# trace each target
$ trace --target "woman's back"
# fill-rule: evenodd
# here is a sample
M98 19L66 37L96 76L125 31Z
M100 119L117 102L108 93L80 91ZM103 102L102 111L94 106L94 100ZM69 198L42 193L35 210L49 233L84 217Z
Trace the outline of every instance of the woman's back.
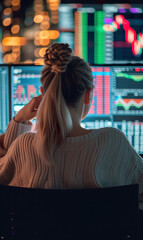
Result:
M34 139L35 133L26 133L17 138L11 148L9 161L14 163L14 175L10 185L27 187L42 188L67 189L68 188L88 188L114 186L134 183L138 182L138 176L139 162L142 161L131 146L122 132L114 128L101 128L103 129L92 130L82 136L72 137L67 137L56 149L54 155L53 161L50 166L47 161L38 155L34 143ZM11 126L7 131L11 132ZM14 127L14 123L12 123L12 127ZM10 132L6 134L9 136ZM17 123L15 127L18 127Z

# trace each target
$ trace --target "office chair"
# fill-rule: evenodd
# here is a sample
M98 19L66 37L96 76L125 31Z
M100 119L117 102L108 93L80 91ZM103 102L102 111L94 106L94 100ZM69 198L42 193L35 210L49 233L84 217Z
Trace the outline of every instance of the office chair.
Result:
M84 239L91 240L101 240L106 239L113 240L138 240L138 218L139 214L138 209L138 185L133 185L96 189L56 190L34 189L6 186L0 185L0 239L7 240L56 240L80 240Z

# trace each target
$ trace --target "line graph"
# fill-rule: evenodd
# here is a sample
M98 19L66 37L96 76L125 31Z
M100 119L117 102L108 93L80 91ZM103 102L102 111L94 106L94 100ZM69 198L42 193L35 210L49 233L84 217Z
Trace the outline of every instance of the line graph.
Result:
M121 96L117 96L115 99L114 105L115 104L117 108L120 107L121 107L126 111L127 111L132 108L133 110L137 110L142 108L143 111L143 98L141 99L134 99L124 98Z
M134 76L134 74L120 73L116 73L116 77L123 77L129 79L131 79L136 82L140 82L143 81L143 75L139 75L135 74Z
M125 71L127 70L120 72L115 72L115 81L116 89L135 89L139 90L143 89L143 72L138 72L133 70L135 69L132 69L132 71L127 71L129 70Z

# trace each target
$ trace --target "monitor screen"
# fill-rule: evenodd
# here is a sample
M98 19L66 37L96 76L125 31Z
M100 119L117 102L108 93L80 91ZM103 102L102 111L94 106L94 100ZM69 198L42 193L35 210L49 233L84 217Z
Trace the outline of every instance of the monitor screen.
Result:
M114 127L119 129L124 132L127 137L132 145L136 150L139 154L143 154L143 65L111 65L91 65L94 80L94 84L93 97L92 104L89 112L85 119L82 121L82 125L86 128ZM31 98L40 94L40 74L43 66L25 65L26 66L11 66L11 117L13 117L24 105L28 103ZM35 126L35 120L33 120L34 125L33 130Z
M127 137L132 145L138 153L143 154L143 66L128 65L124 66L107 66L91 66L93 74L94 82L93 98L91 107L89 112L85 119L82 121L82 125L88 128L113 127L117 128L124 132Z
M0 134L4 133L6 130L9 120L9 71L8 66L6 66L0 65Z
M73 50L74 50L75 54L83 58L87 61L92 64L116 64L139 63L143 63L143 5L135 4L95 4L97 5L89 4L83 4L61 4L59 8L59 27L60 35L58 41L61 42L65 42L69 43Z
M18 111L25 105L35 96L37 96L41 94L40 91L41 82L40 84L41 69L42 71L43 66L37 65L14 65L16 66L11 66L11 118L15 116Z

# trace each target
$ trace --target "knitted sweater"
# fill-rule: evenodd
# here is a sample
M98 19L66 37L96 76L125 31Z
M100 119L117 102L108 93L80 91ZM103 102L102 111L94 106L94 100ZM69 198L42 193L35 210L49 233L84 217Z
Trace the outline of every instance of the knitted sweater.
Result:
M80 188L92 187L96 188L132 184L138 183L140 193L143 193L143 160L136 152L122 132L114 128L103 128L95 130L92 130L85 135L74 137L67 137L57 149L54 154L54 160L52 166L49 167L48 162L44 160L38 155L34 145L34 139L35 133L29 132L32 126L18 123L11 119L6 132L4 142L4 149L0 148L0 184L7 184L15 186L38 188L52 188L57 189Z

